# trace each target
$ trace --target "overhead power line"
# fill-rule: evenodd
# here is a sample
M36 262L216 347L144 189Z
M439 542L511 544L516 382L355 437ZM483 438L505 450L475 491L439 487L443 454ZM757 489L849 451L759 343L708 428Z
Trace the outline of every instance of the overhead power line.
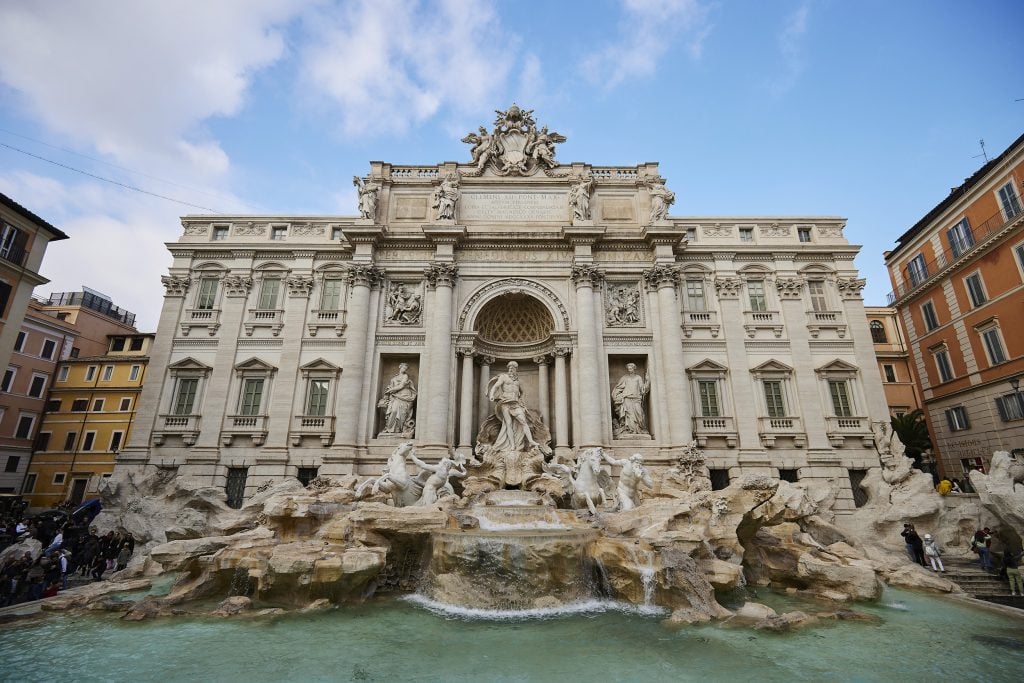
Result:
M149 191L108 178L91 173L41 156L13 146L0 141L0 146L7 148L11 150L65 169L102 181L133 191L168 201L217 214L223 213L211 208L177 199Z

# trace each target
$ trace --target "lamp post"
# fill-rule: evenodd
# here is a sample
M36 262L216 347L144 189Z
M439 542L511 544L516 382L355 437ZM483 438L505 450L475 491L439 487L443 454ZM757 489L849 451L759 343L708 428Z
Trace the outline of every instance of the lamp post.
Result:
M1022 399L1022 394L1020 390L1020 376L1010 379L1009 382L1011 387L1017 400L1018 406L1018 410L1024 417L1024 399Z

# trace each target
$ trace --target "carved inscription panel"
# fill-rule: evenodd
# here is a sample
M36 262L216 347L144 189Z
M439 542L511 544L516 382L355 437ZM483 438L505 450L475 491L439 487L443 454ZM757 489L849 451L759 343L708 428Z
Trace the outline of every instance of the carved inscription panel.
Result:
M562 192L541 192L523 193L501 192L475 192L465 191L462 196L459 206L459 217L460 221L497 222L566 222L569 216L567 195Z

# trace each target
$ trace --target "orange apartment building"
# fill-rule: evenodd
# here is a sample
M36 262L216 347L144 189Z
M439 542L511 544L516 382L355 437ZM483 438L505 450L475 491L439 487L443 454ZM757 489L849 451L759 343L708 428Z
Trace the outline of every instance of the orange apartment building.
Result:
M1024 376L1024 205L1021 186L1024 181L1024 135L996 158L989 161L898 239L896 248L884 255L894 289L889 298L903 322L940 469L946 476L962 476L969 468L987 468L994 450L1024 451L1024 399L1012 383Z
M915 377L913 373L906 336L900 324L896 309L888 307L864 307L867 318L885 394L891 416L897 416L906 414L923 407Z

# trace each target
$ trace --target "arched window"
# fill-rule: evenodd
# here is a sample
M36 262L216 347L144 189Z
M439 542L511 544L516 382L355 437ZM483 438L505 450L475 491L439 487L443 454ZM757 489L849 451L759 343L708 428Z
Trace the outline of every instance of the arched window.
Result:
M874 343L887 343L887 335L883 324L881 321L875 320L869 324L872 339Z

